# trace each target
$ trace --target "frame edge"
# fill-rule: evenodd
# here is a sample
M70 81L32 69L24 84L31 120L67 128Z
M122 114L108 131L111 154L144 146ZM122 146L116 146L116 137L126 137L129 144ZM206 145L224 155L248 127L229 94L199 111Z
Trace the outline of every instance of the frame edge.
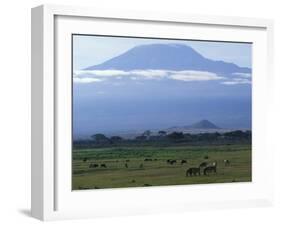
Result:
M44 40L43 27L43 6L39 6L32 9L31 12L31 215L38 219L43 219L43 214L44 210L43 205L43 191L44 193L43 185L44 187L43 166L44 163L43 158L43 44Z

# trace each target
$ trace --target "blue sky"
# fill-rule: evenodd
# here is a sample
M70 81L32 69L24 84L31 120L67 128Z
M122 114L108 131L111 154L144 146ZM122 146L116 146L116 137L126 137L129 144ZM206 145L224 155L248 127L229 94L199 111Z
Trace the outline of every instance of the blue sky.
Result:
M73 64L74 70L81 70L85 68L90 66L99 64L105 61L121 54L134 47L139 45L159 43L176 43L185 44L193 48L202 55L207 58L215 60L221 60L234 63L242 67L247 67L251 68L251 45L242 43L217 42L199 41L166 40L152 39L113 37L93 36L73 35L73 50L74 56Z

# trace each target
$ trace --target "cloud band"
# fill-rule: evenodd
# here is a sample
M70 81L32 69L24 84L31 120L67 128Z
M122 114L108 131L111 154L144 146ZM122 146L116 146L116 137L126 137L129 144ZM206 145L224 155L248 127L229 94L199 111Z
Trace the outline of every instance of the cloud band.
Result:
M219 84L228 85L251 84L250 77L251 79L251 74L243 73L233 73L234 78L229 78L221 76L215 73L204 71L184 70L180 71L166 70L133 70L129 71L117 70L89 70L75 71L73 79L74 83L80 83L84 84L91 83L96 83L106 81L110 79L118 79L116 80L128 79L136 81L137 80L157 80L168 79L186 82L203 81L208 81L223 80Z

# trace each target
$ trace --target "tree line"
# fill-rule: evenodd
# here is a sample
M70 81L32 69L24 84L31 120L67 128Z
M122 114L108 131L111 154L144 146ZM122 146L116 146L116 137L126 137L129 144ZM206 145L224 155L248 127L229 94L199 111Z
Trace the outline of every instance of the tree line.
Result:
M221 133L217 132L211 133L203 133L193 134L180 132L176 132L168 133L165 131L161 130L156 133L153 133L149 130L145 130L142 134L131 139L127 139L120 136L113 136L109 137L101 133L93 134L90 139L73 140L73 145L74 149L87 148L103 147L120 146L148 145L159 146L187 144L225 144L247 143L251 143L252 134L250 130L245 131L239 130Z

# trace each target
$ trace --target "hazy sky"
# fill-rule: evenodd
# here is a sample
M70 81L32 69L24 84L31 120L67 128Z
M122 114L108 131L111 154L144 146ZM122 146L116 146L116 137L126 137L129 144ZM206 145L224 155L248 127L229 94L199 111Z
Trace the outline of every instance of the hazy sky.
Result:
M95 36L91 36L73 35L73 58L74 56L73 64L74 70L80 70L90 66L96 65L102 63L107 60L119 55L138 45L158 43L176 43L185 44L193 48L202 55L207 58L215 60L221 60L237 64L238 66L247 67L251 68L251 45L243 43L231 43L217 42L199 41L165 40L153 39L133 38L103 37Z

